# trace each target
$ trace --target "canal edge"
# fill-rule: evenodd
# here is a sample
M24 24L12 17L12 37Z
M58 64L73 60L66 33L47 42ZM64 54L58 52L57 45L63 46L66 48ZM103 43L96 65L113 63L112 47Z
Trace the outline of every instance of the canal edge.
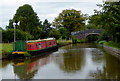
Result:
M104 50L110 53L120 59L120 50L114 48L104 45L103 44L103 49L106 49Z

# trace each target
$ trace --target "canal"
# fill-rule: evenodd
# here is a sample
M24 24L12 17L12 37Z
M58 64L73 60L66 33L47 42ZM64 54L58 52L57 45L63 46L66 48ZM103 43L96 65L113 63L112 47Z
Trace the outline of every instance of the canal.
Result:
M2 62L2 66L0 69L2 72L2 79L120 79L120 59L106 52L101 48L100 49L97 45L90 43L86 43L84 44L73 44L62 47L59 48L58 51L47 53L46 54L41 56L33 57L30 59L19 59L13 60L7 61L9 60L3 60Z

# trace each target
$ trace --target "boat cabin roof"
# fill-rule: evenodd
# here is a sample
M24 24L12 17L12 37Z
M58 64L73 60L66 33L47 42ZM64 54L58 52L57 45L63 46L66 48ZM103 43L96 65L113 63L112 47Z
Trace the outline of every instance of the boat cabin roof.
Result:
M55 40L55 38L46 38L48 39L44 39L32 40L27 41L27 43L31 43L44 41L51 40Z

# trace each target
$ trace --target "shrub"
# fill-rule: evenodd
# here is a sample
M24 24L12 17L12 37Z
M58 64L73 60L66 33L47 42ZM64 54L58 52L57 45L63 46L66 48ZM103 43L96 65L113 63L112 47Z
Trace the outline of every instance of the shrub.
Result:
M106 42L106 40L105 40L101 41L97 42L100 44L102 44Z
M75 43L85 43L86 41L86 40L74 39L73 37L72 42Z
M6 42L13 42L14 40L14 29L6 29L8 30L3 30L2 33L2 38L3 40L1 41ZM26 40L26 36L28 39L32 39L32 37L29 33L22 31L18 29L16 29L15 33L16 31L16 40Z
M57 39L59 39L61 35L59 31L56 29L52 29L49 34L49 37L53 37Z

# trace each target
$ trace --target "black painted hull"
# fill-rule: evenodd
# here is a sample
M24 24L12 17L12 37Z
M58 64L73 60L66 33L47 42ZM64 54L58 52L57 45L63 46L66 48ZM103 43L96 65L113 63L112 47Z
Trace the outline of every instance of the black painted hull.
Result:
M55 46L48 48L35 51L29 51L27 52L31 54L31 56L36 55L42 55L44 53L49 52L54 50L58 50L58 46Z
M54 46L52 47L48 47L50 48L43 49L36 51L28 51L28 52L31 56L40 55L49 54L49 52L57 51L58 50L58 46ZM15 58L24 57L24 54L14 54L10 55L10 58ZM48 53L47 54L47 52L48 52Z

